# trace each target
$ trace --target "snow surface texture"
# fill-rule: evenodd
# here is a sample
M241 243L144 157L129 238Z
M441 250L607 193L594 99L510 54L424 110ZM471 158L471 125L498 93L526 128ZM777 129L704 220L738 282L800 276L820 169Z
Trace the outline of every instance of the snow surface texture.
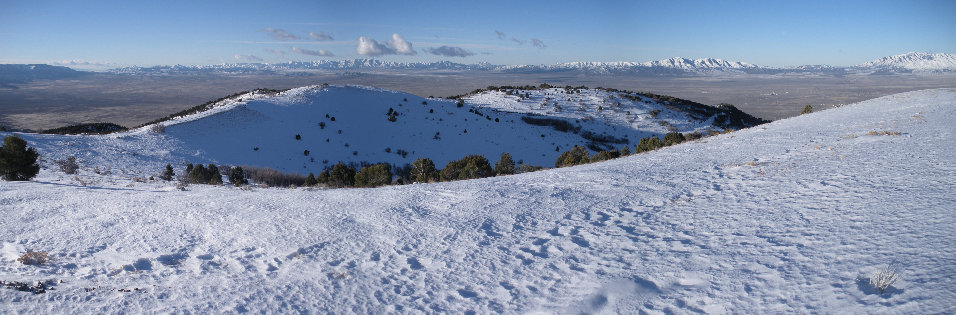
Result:
M61 160L74 155L81 163L116 168L132 176L158 175L168 162L182 171L187 163L246 165L274 168L283 171L303 174L318 173L338 162L408 164L422 157L431 158L439 168L469 154L481 154L494 164L504 152L511 154L514 161L532 165L551 167L561 152L589 142L581 136L585 131L628 139L628 144L605 144L604 149L633 148L641 138L652 136L663 137L669 128L682 132L723 130L712 125L712 118L702 121L643 97L638 101L622 98L619 93L584 89L574 94L565 94L563 89L531 90L520 92L531 96L523 100L498 92L484 92L469 98L460 109L452 99L427 99L404 93L357 86L311 86L289 90L277 96L251 93L217 103L213 109L164 122L165 133L152 133L152 125L124 133L96 136L67 136L23 134L48 160ZM560 132L549 126L530 125L520 119L528 113L560 117L581 128L579 132ZM387 115L390 109L397 114L393 123Z
M457 182L364 189L242 189L196 185L179 192L169 183L140 183L107 174L85 187L72 183L68 176L45 168L32 182L0 182L0 281L53 281L53 290L39 295L0 287L3 311L21 313L181 312L480 313L749 313L954 313L956 279L956 215L956 144L952 122L956 117L956 89L940 89L905 93L811 114L612 161L511 176ZM899 265L904 278L880 296L862 279L887 264ZM14 260L28 249L50 252L50 264L29 267ZM97 167L115 167L127 160L120 158ZM86 168L80 175L94 177Z

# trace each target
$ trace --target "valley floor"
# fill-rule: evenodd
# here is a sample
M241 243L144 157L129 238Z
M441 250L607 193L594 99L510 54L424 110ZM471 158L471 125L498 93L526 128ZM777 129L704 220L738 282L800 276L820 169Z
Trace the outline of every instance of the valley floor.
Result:
M446 183L336 190L234 188L191 185L188 191L176 191L171 183L108 179L82 186L69 176L46 168L32 182L0 182L0 281L51 281L53 289L39 295L0 287L1 311L21 313L181 312L482 313L750 313L954 313L956 267L956 144L952 122L956 119L956 89L938 89L898 94L606 162L505 177ZM878 294L862 279L886 264L899 267L904 277L884 294ZM50 264L30 267L15 260L28 249L50 252Z

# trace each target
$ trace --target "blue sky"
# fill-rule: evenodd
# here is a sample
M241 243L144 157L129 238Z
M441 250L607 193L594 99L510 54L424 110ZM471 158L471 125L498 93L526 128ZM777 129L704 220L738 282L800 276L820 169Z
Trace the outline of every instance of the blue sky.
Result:
M770 66L815 64L854 65L885 56L915 51L956 53L956 1L594 1L113 1L88 1L0 0L0 63L62 63L71 60L76 67L182 64L186 65L246 62L274 62L366 58L396 61L432 61L447 60L463 63L489 62L495 64L547 64L576 61L649 61L673 57L700 58L711 57Z

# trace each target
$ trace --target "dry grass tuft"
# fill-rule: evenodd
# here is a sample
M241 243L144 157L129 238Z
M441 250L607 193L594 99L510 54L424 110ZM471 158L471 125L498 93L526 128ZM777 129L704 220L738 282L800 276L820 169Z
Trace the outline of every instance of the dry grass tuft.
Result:
M19 258L18 257L18 261L26 265L41 265L47 263L49 260L48 253L40 251L33 251L32 249L28 249L26 253Z
M877 136L885 136L889 135L893 136L897 136L901 135L901 133L897 131L889 131L883 130L885 131L872 131L867 133L866 135Z

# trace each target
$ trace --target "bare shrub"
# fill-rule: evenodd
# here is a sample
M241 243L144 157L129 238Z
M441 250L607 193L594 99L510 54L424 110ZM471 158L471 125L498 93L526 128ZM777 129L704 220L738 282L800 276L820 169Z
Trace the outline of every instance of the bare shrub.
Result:
M188 186L189 186L189 182L188 177L184 174L177 177L177 183L175 187L179 190L182 191L186 191Z
M49 260L48 253L40 251L33 251L32 249L28 249L26 253L21 256L18 261L26 265L41 265L47 263Z
M54 161L59 167L61 171L67 174L75 174L79 167L74 156L70 156L70 157L64 160L56 160Z
M270 187L282 187L303 186L307 177L300 174L286 173L270 168L264 167L263 168L252 166L242 166L245 176L260 185L264 185Z
M161 123L156 123L158 124L153 125L150 129L153 133L165 133L165 125Z
M867 133L866 135L879 136L897 136L901 135L901 133L897 131L889 131L883 130L885 131L872 131Z
M885 293L888 288L889 288L902 277L897 268L887 265L872 274L869 279L869 284L876 290L881 294Z

